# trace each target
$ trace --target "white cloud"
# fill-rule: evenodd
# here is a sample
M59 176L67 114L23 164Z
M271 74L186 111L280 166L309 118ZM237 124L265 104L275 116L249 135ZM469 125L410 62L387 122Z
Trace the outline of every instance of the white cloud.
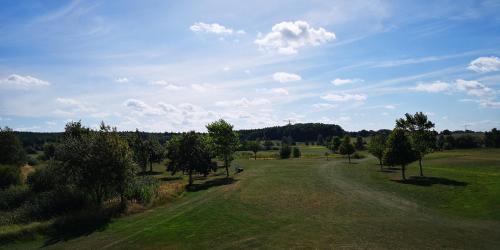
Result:
M289 95L289 91L287 89L283 88L273 88L271 89L270 90L271 93L286 95Z
M158 81L153 81L149 84L153 85L162 86L167 90L175 91L178 90L182 89L182 87L178 85L171 83L165 80L156 80Z
M480 100L479 103L482 107L491 108L499 108L500 110L500 103L499 101L485 100Z
M468 69L479 73L483 73L487 72L498 71L500 70L500 59L497 57L492 56L490 57L480 57L474 60L469 64Z
M361 102L366 100L367 98L367 96L366 95L354 94L327 94L321 97L321 98L328 101L338 102L355 101L359 101Z
M361 79L345 79L337 78L333 80L332 79L331 83L336 86L340 86L342 85L354 83L359 82L363 82L363 80Z
M220 101L216 102L216 106L223 107L239 107L246 108L251 106L255 106L262 105L270 104L270 100L262 98L258 98L250 100L244 97L245 98L237 99L239 100Z
M144 102L140 100L134 99L129 99L124 102L124 106L131 109L137 114L142 116L143 115L158 115L162 114L161 110L153 108Z
M0 79L0 87L3 86L7 88L20 89L26 89L24 90L35 88L48 86L51 84L47 81L42 80L31 76L22 76L15 74L13 74L8 77L4 79Z
M281 54L286 54L288 55L297 53L299 48L309 46L316 46L334 40L336 37L334 33L328 31L323 28L314 28L304 21L296 21L294 22L282 22L274 25L271 32L263 36L258 37L254 42L262 49L274 50Z
M204 83L202 84L191 84L191 88L196 91L200 92L204 92L210 89L214 89L216 87L211 84Z
M213 23L209 24L201 22L198 22L190 26L190 30L194 32L209 33L224 35L224 34L229 35L236 33L241 35L247 33L243 30L239 30L235 32L231 29L217 23Z
M281 83L291 82L295 81L299 81L302 79L301 76L296 74L284 72L277 72L273 74L273 79Z
M418 83L416 87L412 88L413 90L418 91L424 92L435 93L442 92L448 90L450 87L451 86L447 83L439 81L435 81L437 82L429 83L430 84L422 83Z
M387 109L395 109L395 106L393 105L385 105L384 108Z
M338 107L337 106L337 105L326 103L317 103L312 105L313 108L319 111L322 110L326 110L334 108Z
M121 78L118 78L114 80L118 83L125 83L129 82L129 79L125 77Z
M477 97L482 97L491 96L495 94L495 91L490 88L487 87L481 83L477 81L473 80L469 81L461 79L457 79L456 82L456 88L459 90L464 91L469 95Z

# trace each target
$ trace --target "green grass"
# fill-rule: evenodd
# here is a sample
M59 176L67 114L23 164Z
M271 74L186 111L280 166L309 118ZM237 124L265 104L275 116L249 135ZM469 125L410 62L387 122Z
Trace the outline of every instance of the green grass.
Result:
M429 178L423 183L401 183L398 169L381 172L372 157L352 161L356 164L347 164L347 159L335 158L328 161L320 156L322 148L309 148L317 152L318 158L279 160L254 160L240 159L236 162L245 169L243 173L234 176L234 182L227 184L221 180L223 175L211 177L208 181L214 185L210 187L206 185L197 192L189 192L174 202L142 213L114 220L87 235L66 238L59 241L47 236L32 238L1 246L0 249L23 249L36 248L46 244L49 249L162 249L182 248L195 249L288 248L356 248L379 249L393 248L406 249L442 249L446 248L475 249L500 249L500 150L463 150L439 152L427 156L424 160L424 172ZM417 176L418 166L414 164L409 167L408 176ZM204 180L197 180L197 184L202 185Z

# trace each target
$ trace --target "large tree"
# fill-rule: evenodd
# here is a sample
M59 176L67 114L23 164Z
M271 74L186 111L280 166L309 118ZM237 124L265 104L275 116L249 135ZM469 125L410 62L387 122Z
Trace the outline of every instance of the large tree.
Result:
M402 180L406 180L406 176L405 173L407 165L416 160L416 152L412 148L411 144L410 139L405 131L396 127L391 134L387 137L386 147L384 151L384 162L389 165L401 165Z
M370 138L370 140L368 146L368 151L379 160L380 169L382 170L383 168L383 158L385 147L386 141L386 137L382 134L378 134Z
M262 150L262 147L260 141L256 140L254 141L247 141L247 145L248 149L249 149L254 153L254 157L255 161L257 159L257 155L258 151Z
M341 138L336 136L332 138L328 146L328 147L332 152L336 153L338 151L341 144Z
M19 139L10 128L6 127L4 129L0 128L0 164L16 164L16 165L24 163L25 161L26 154Z
M133 177L134 165L132 159L132 153L126 141L120 137L115 128L111 128L102 123L99 131L92 131L81 126L85 132L83 133L74 133L73 126L66 126L65 137L56 152L56 159L60 161L63 165L64 173L67 178L68 184L74 185L91 199L95 204L100 206L104 200L112 197L117 194L119 195L123 204L125 204L125 190L128 184Z
M189 175L189 185L193 185L193 174L198 173L206 176L209 172L216 169L216 163L212 161L212 156L207 142L203 137L193 131L172 137L168 143L167 150L167 158L170 160L166 169L173 174L180 171Z
M406 113L404 118L398 119L396 122L396 127L404 130L409 133L411 140L412 148L417 152L416 156L419 162L420 176L423 176L422 160L424 156L433 150L435 146L436 142L436 137L434 132L430 129L434 128L435 124L428 120L427 116L421 112L418 112L413 115Z
M211 123L206 126L208 131L209 137L214 146L215 154L224 160L224 166L226 170L226 177L229 178L229 170L230 164L233 159L233 155L238 147L239 143L239 137L237 133L233 130L233 126L222 119Z
M351 138L347 135L345 135L339 147L339 150L340 154L348 156L349 164L351 163L351 157L350 157L355 151L355 149L351 142Z

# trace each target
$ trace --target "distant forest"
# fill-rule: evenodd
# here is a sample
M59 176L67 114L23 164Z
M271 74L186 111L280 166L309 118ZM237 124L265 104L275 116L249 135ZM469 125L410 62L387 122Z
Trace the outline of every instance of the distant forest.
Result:
M346 134L352 137L368 137L377 134L383 134L387 135L392 131L384 129L376 131L372 130L363 130L355 132L348 132L338 125L333 124L313 123L300 123L296 124L291 124L283 126L278 126L256 129L247 129L237 131L241 141L260 140L281 140L285 137L291 137L294 141L301 142L307 142L328 141L333 137L340 137ZM62 132L45 133L43 132L14 132L18 135L24 146L28 151L33 150L42 150L45 143L56 142L60 141L63 135ZM477 144L483 144L479 142L485 133L481 132L476 132L468 130L464 131L459 130L454 131L445 130L440 133L436 133L436 136L442 135L441 139L448 139L453 140L451 143L455 144L455 140L449 137L452 135L459 139L466 135L469 137L473 136L475 140L479 140ZM157 140L162 144L169 140L176 133L166 132L161 133L157 132L138 132L143 139L153 139ZM135 131L124 131L118 133L125 137L134 136ZM450 146L451 149L456 146ZM471 147L480 146L475 145Z

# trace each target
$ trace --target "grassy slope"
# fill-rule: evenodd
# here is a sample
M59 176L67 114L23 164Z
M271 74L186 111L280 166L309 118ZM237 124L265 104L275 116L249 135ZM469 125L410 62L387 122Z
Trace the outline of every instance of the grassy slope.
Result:
M442 179L430 179L427 186L398 183L399 171L379 172L373 158L357 160L356 164L348 165L341 159L327 161L323 159L257 160L239 160L239 164L245 167L245 171L236 177L236 182L189 193L172 204L143 213L116 220L105 227L87 236L52 242L49 248L62 249L138 249L183 248L203 249L208 248L226 249L233 248L286 248L295 247L318 248L346 247L363 248L473 248L500 249L500 243L500 163L500 150L482 150L478 151L449 151L430 155L424 162L425 174ZM48 242L44 237L33 241L0 247L8 249L38 247ZM417 175L417 166L411 165L409 175Z

